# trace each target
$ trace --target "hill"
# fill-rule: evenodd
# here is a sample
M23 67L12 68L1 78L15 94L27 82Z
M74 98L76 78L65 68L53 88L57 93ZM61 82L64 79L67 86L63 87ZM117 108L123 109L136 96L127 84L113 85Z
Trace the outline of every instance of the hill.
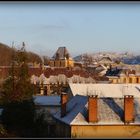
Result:
M5 44L1 43L0 44L0 66L9 66L10 65L13 52L14 51L16 51L16 49L14 49ZM27 52L28 60L28 62L34 62L41 63L42 61L39 55L33 52Z
M82 62L86 60L84 59L92 59L93 62L96 61L98 62L100 60L104 57L108 57L112 59L110 60L116 61L120 61L124 63L125 64L131 64L129 65L137 64L135 65L140 64L140 55L135 55L131 53L125 52L125 53L109 52L97 52L99 53L95 53L83 54L79 55L73 58L75 61Z

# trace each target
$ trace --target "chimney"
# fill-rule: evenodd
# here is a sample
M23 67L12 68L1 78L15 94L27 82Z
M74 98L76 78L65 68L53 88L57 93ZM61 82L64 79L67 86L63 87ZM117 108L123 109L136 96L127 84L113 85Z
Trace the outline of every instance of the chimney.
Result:
M134 122L134 99L132 95L125 95L124 98L124 122L127 123Z
M66 114L66 106L68 99L68 95L65 93L61 93L61 117L64 117Z
M93 96L89 96L88 99L88 121L91 122L97 122L98 121L97 116L97 95L91 95Z

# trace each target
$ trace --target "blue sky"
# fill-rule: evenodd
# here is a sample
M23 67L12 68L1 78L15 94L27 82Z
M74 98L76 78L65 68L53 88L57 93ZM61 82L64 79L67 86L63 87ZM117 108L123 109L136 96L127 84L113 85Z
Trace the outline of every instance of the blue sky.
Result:
M140 2L104 2L39 2L33 2L29 3L21 2L10 2L12 3L4 2L0 2L0 42L11 45L14 40L15 46L19 47L24 40L27 50L35 52L41 54L51 56L54 54L58 47L62 46L66 46L72 56L75 56L85 52L92 53L102 51L113 51L122 52L127 51L136 53L140 53Z

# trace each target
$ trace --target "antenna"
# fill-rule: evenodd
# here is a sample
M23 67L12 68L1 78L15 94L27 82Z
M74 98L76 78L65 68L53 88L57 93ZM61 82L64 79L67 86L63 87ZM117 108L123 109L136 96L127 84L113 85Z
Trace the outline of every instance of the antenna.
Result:
M23 41L22 46L25 47L25 43Z
M22 44L21 51L25 51L25 43L23 41Z

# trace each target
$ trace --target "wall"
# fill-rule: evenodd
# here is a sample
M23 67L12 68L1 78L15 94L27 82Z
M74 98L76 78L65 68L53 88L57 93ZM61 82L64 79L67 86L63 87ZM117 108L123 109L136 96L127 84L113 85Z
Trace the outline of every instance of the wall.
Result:
M104 125L100 126L99 125L97 126L81 126L76 125L74 126L75 125L71 126L71 137L74 138L81 138L79 137L86 138L94 138L92 137L97 138L95 137L100 138L125 138L123 137L128 138L136 138L140 137L140 124L139 126L129 125L118 125L114 126L116 125L108 126L110 125L106 126L108 125L102 126Z
M54 122L52 116L52 114L54 114L60 110L60 106L54 106L56 105L52 106L49 106L45 105L47 106L43 105L36 105L36 109L37 113L39 113L43 111L44 111L45 115L46 115L45 118L48 122L53 123Z
M140 78L139 76L137 80L138 82L139 84L140 82Z
M70 67L74 67L74 61L69 59L68 62L68 66Z
M50 67L54 67L54 60L50 60L49 63Z
M117 78L109 77L109 80L113 82L111 83L140 83L140 77L136 76L131 76L127 77L122 77L118 78L120 77Z
M66 67L66 61L64 60L60 60L61 62L61 67Z
M67 60L63 59L61 60L50 60L49 65L52 67L73 67L74 65L74 64L73 60L69 59L65 59Z
M112 83L115 83L113 84L118 83L118 79L114 78L113 80L112 78Z
M54 133L56 132L54 132L56 128L56 123L53 117L52 118L52 113L55 113L59 111L60 110L60 106L42 106L36 105L36 110L38 114L43 111L44 111L45 115L45 119L47 122L47 128L46 132L49 136L50 137L56 137Z
M70 138L71 136L71 127L70 126L65 124L58 121L57 120L55 127L54 133L55 137L61 138L59 137L64 138L67 137L65 138Z

